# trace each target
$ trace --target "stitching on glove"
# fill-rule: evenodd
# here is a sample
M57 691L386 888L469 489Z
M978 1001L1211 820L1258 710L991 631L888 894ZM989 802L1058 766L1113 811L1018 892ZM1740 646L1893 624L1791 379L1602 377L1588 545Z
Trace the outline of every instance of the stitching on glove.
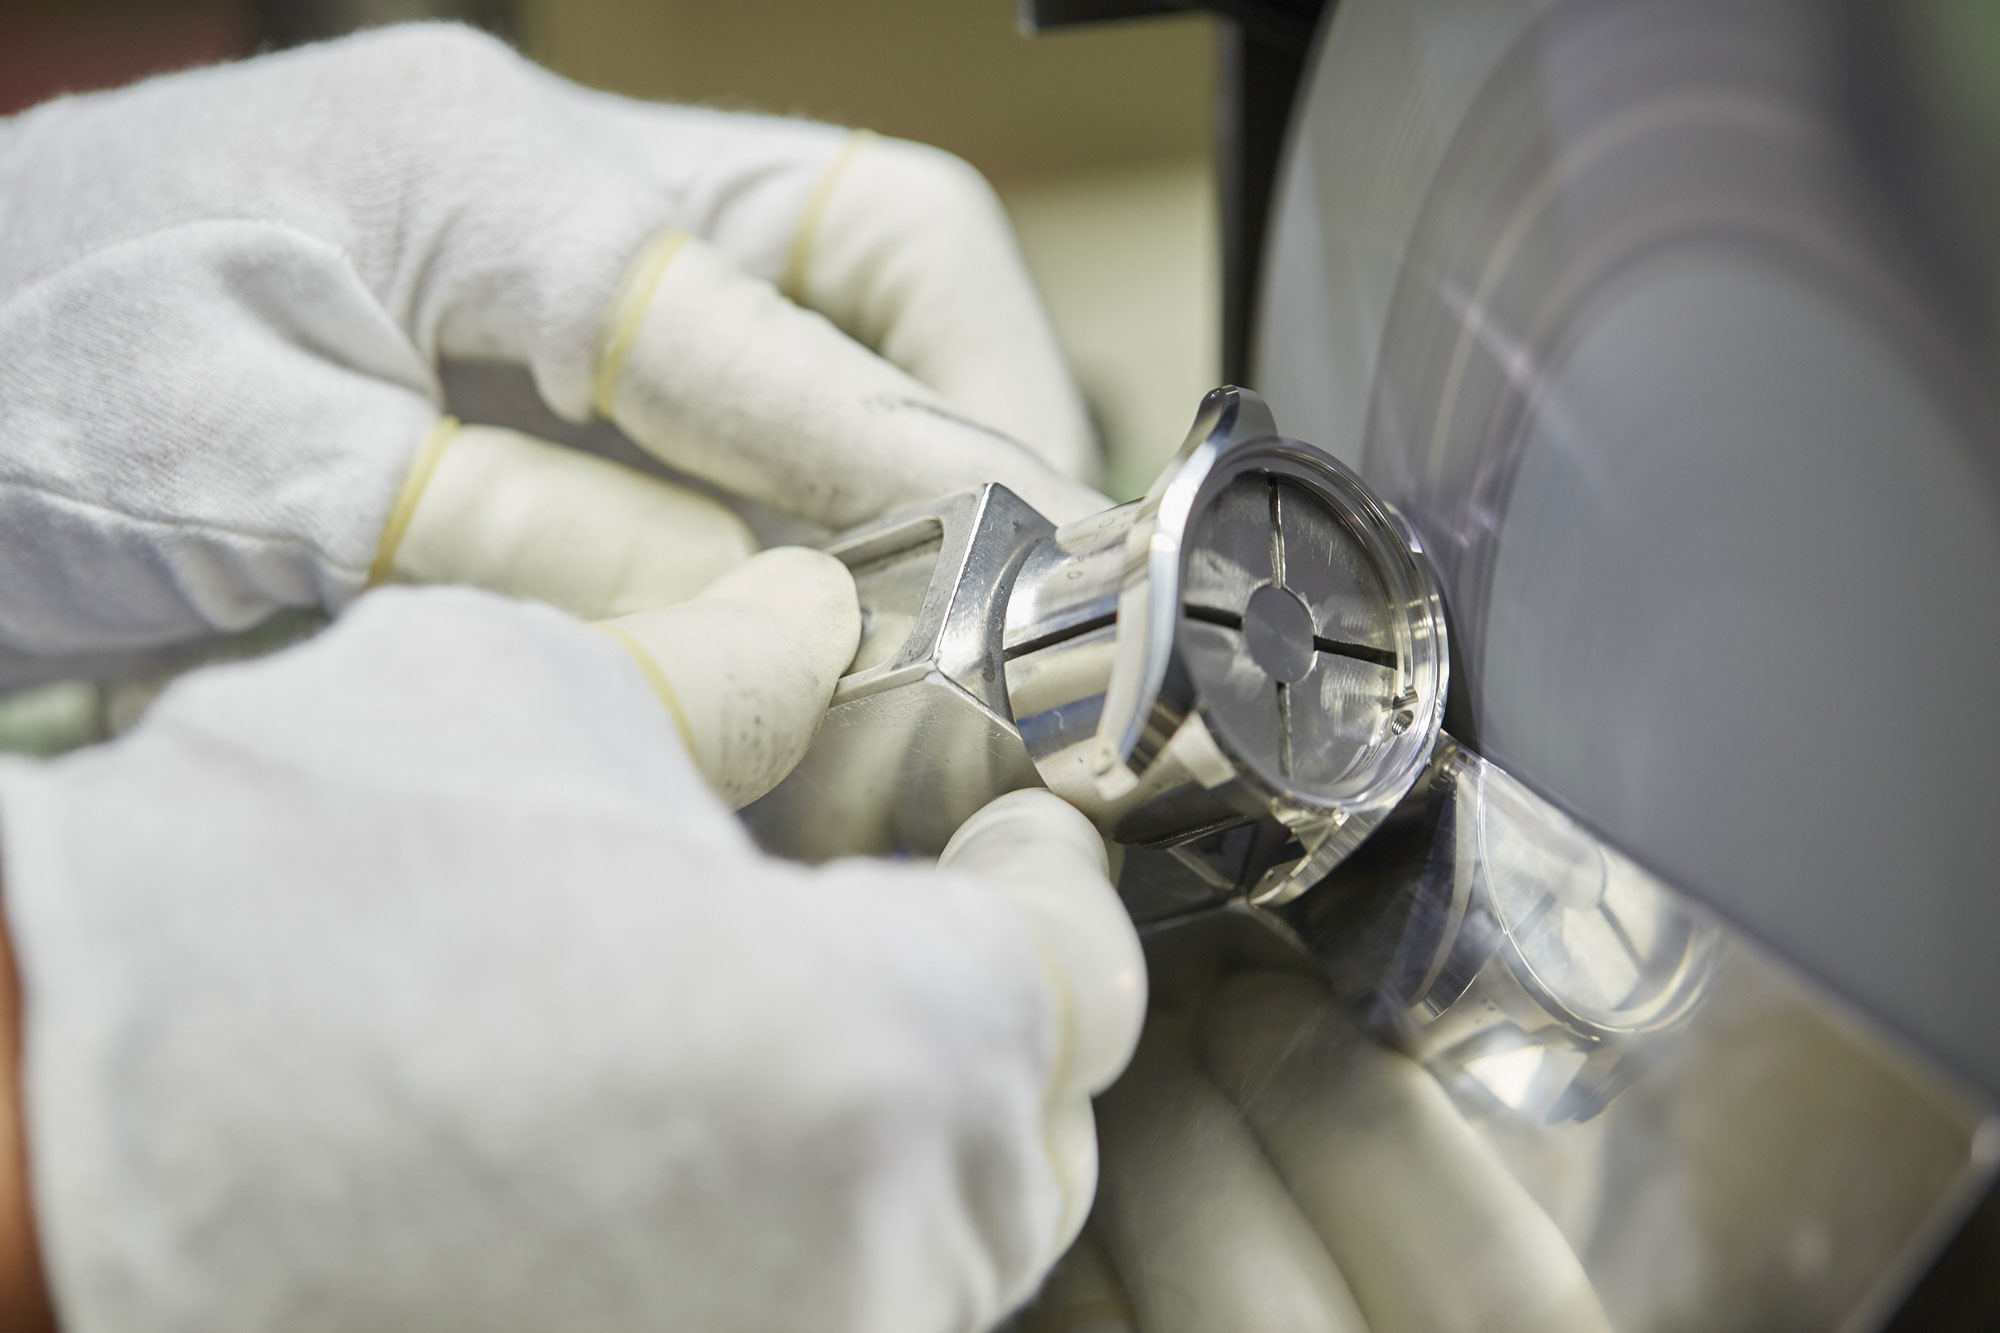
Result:
M875 137L872 131L858 128L850 134L820 177L809 196L788 248L784 273L779 291L794 303L803 304L803 287L819 225L836 183L863 147Z
M446 448L457 436L461 424L454 416L440 416L421 444L393 501L379 541L375 557L369 569L365 586L372 588L383 582L391 572L394 558L420 500Z
M600 417L610 418L612 394L642 319L668 266L690 238L685 231L669 230L651 240L620 282L600 337L597 367L593 380L593 406Z
M651 655L633 636L609 622L591 622L590 628L599 630L619 643L633 659L667 710L680 736L688 755L699 765L699 757L694 742L691 728L682 704L670 681Z

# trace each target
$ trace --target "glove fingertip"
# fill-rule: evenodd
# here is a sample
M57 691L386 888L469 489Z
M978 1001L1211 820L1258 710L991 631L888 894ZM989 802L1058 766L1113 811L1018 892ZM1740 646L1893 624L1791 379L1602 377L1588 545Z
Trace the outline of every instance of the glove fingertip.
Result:
M1001 797L973 815L947 845L939 865L976 874L1008 898L1028 921L1058 988L1070 1050L1061 1095L1087 1095L1108 1086L1130 1061L1143 1024L1147 992L1144 956L1134 928L1108 878L1105 848L1094 826L1077 810L1046 790L1023 790Z
M802 758L820 724L836 681L853 655L860 631L851 578L838 560L795 547L761 553L718 579L692 601L607 622L603 626L633 651L680 728L695 763L717 796L738 808L775 787Z
M762 552L721 576L699 595L703 600L736 603L767 617L787 635L818 682L823 680L827 694L852 661L860 638L861 618L852 575L841 561L823 552L801 547L777 547Z
M1063 848L1094 864L1100 876L1108 874L1109 862L1101 839L1085 815L1050 791L1030 787L1002 795L981 808L961 825L939 855L939 864L981 870L990 861L1010 863L1025 845L1043 850Z

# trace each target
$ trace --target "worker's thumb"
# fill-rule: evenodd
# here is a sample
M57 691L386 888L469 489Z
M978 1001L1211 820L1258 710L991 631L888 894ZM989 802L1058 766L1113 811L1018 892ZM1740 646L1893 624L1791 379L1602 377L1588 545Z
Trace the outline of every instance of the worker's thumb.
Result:
M1031 926L1068 1023L1065 1060L1054 1090L1058 1097L1089 1097L1108 1086L1131 1059L1147 1004L1145 963L1135 929L1109 880L1104 844L1088 819L1051 792L1031 789L1003 795L976 812L954 835L939 857L939 866L974 873L1013 902Z
M695 763L716 793L734 809L774 787L798 762L816 733L835 684L856 652L860 620L852 581L845 567L830 556L798 547L765 551L720 578L691 601L598 623L630 652L670 712Z
M1027 927L1040 962L1056 1023L1056 1045L1044 1093L1043 1142L1064 1203L1048 1262L1075 1238L1089 1209L1097 1172L1096 1140L1089 1098L1112 1083L1132 1056L1146 1008L1146 967L1137 934L1108 878L1104 845L1089 820L1049 791L1023 789L997 798L968 819L939 855L939 868L973 874L1012 903Z

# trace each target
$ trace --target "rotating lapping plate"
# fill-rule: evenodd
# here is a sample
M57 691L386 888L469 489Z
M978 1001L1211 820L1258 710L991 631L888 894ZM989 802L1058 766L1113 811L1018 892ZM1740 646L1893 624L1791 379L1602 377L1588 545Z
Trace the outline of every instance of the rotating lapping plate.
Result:
M1984 1019L2000 913L1983 826L2000 797L1994 766L1960 757L2000 753L2000 711L1984 706L2000 638L2000 416L1990 384L1999 279L1985 211L2000 192L1991 108L1991 28L1961 23L1977 4L1840 6L1791 0L1346 0L1334 11L1299 110L1274 209L1252 378L1286 432L1330 448L1411 520L1437 566L1453 616L1455 704L1476 748L1670 881L1700 896L1989 1088L2000 1088L2000 1027Z

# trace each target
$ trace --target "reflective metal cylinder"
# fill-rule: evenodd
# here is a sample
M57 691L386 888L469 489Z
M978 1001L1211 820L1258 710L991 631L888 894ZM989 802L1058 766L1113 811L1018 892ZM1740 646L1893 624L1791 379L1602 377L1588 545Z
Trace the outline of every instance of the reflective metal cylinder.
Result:
M1261 881L1240 886L1259 900L1286 897L1316 880L1395 805L1423 767L1443 718L1447 657L1442 603L1423 553L1404 526L1340 464L1311 446L1280 437L1261 399L1238 388L1208 394L1184 446L1144 498L1055 529L1005 489L991 485L848 533L828 548L853 569L865 619L862 650L836 689L824 731L797 772L749 813L767 847L817 858L851 852L936 852L957 822L986 799L1039 780L1083 810L1112 840L1164 848L1244 825L1270 826Z

